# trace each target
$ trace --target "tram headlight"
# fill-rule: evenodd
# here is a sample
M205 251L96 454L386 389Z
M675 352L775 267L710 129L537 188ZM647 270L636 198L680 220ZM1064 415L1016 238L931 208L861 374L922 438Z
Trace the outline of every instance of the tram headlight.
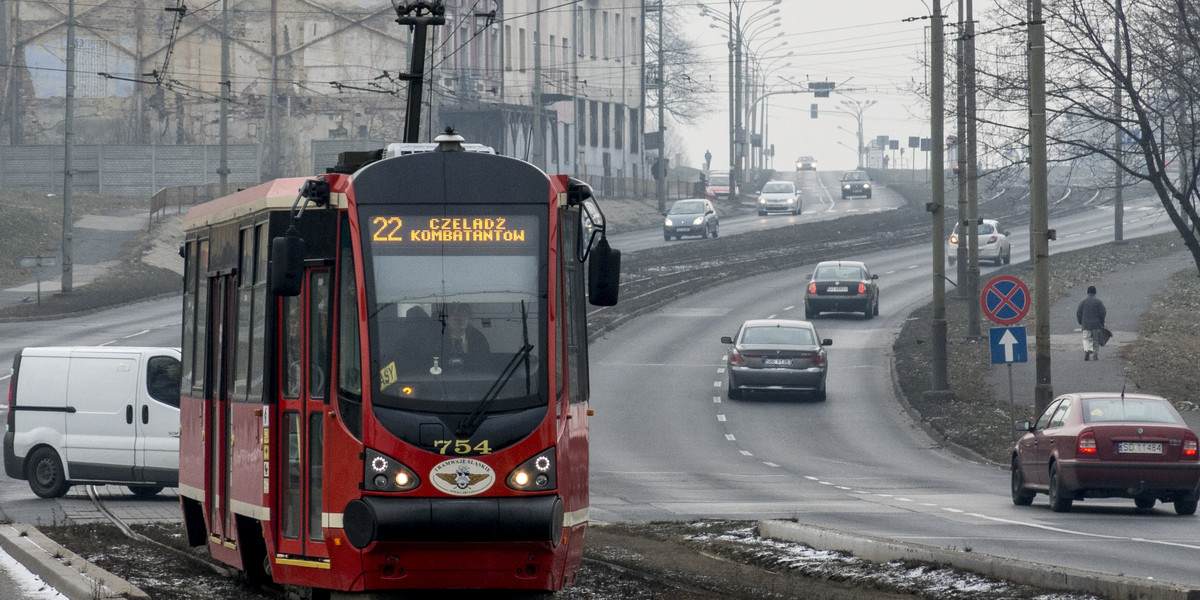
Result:
M507 478L507 485L514 490L525 491L542 491L556 488L556 481L555 448L552 447L523 462L510 473Z
M363 486L365 490L391 492L398 492L409 491L419 486L420 480L411 469L393 458L371 449L366 449L364 453L364 469Z

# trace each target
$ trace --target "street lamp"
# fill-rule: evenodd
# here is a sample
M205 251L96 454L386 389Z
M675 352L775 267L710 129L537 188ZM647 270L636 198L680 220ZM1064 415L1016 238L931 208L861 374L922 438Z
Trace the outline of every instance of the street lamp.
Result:
M847 114L855 118L857 123L858 155L857 169L861 169L865 166L863 160L864 150L863 116L866 110L878 102L871 100L863 101L855 100L843 100L839 103L847 109L839 112Z

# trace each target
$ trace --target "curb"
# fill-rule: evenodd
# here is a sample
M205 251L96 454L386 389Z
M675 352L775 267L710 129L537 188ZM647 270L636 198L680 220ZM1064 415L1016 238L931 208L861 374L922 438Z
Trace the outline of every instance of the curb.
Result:
M72 600L90 600L114 597L149 600L150 596L135 586L87 561L51 540L34 527L27 524L0 524L0 547L6 552L49 585Z
M847 552L871 562L912 561L943 565L1006 581L1034 586L1055 591L1092 594L1100 597L1145 600L1200 600L1200 590L1186 588L1171 584L1058 567L977 553L954 552L940 548L852 534L786 521L766 520L758 522L758 532L761 537L802 544L819 550Z

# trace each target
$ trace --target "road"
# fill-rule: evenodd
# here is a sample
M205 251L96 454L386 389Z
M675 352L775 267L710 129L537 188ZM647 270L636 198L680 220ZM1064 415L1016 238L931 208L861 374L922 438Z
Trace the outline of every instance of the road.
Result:
M1067 515L1012 505L1007 469L968 462L941 450L913 424L896 397L889 366L891 341L911 310L928 301L932 250L927 246L916 246L845 258L864 259L880 277L881 315L870 321L855 315L830 315L816 320L821 336L832 338L827 402L766 398L730 402L725 396L723 335L733 335L743 320L753 318L802 318L802 283L812 264L716 286L629 322L591 345L592 405L592 518L607 521L644 521L721 517L747 519L796 518L809 524L968 551L1195 586L1199 585L1200 531L1193 519L1176 517L1168 504L1143 515L1126 500L1090 500ZM1095 208L1051 221L1058 232L1055 253L1111 240L1112 209ZM1152 199L1129 202L1125 224L1126 239L1171 229ZM1013 261L1028 259L1028 233L1010 224L1013 234Z
M601 521L647 521L657 519L794 517L814 525L1073 567L1199 586L1200 529L1161 507L1149 514L1134 513L1128 502L1091 501L1067 515L1012 506L1006 470L966 462L942 451L911 422L895 395L890 372L890 342L910 311L928 300L931 250L926 244L855 257L867 261L880 276L882 314L874 320L833 314L816 321L823 337L833 337L828 402L766 399L729 402L724 396L722 335L732 335L744 318L802 316L801 283L810 265L717 286L629 322L592 344L592 518ZM179 300L167 299L53 322L0 324L0 361L7 365L18 348L33 345L179 345ZM25 482L0 478L0 519L51 524L83 502L78 489L59 501L34 498ZM737 217L721 235L805 219L833 218L839 211L884 210L897 206L898 198L880 189L871 200L825 196L820 211L808 207L801 216ZM1094 209L1052 221L1059 233L1054 252L1105 242L1111 237L1111 210ZM1170 230L1153 201L1131 201L1126 210L1126 238ZM835 174L807 172L799 177L809 201L830 189ZM126 502L127 509L152 514L173 507L170 499ZM660 230L647 230L613 240L624 251L644 234L647 243L664 244ZM1013 231L1013 261L1028 258L1025 228L1007 224Z

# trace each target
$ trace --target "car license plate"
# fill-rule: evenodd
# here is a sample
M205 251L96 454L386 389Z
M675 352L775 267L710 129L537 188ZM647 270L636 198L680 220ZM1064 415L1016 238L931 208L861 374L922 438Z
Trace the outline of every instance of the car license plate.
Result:
M765 366L787 366L791 364L791 359L768 358L763 361Z
M1120 442L1118 445L1118 453L1143 454L1162 454L1162 443L1132 442Z
M848 286L828 286L826 289L827 292L837 292L844 293L848 291Z

